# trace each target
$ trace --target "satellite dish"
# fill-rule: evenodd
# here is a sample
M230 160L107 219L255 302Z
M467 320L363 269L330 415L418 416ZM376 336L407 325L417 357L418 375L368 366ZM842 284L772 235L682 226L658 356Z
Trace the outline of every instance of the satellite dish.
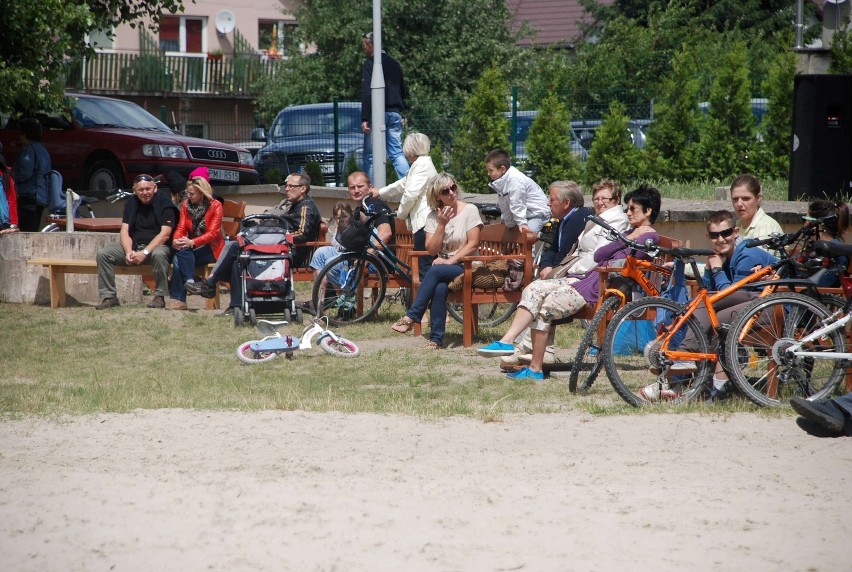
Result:
M215 19L216 30L220 34L224 35L234 31L236 24L236 18L233 12L224 8L218 12Z

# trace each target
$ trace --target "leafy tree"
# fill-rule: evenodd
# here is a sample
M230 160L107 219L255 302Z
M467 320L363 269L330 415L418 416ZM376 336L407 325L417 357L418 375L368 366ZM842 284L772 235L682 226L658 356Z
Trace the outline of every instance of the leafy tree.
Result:
M161 13L177 13L183 11L182 0L42 0L38 2L11 1L6 0L2 3L3 31L0 37L0 108L2 112L30 112L61 107L65 74L69 59L84 56L94 51L85 43L86 33L96 29L110 31L119 24L128 23L133 27L140 19L151 18L155 27Z
M644 164L641 153L632 142L628 128L628 118L624 104L617 101L613 101L604 117L603 123L597 130L586 164L585 181L590 184L604 178L609 178L622 182L643 178Z
M649 162L653 171L659 176L677 180L688 180L697 176L697 162L698 126L700 119L700 112L697 105L698 99L699 82L695 76L696 60L694 50L685 45L683 50L675 55L672 64L672 70L662 82L660 98L655 102L655 121L649 125L647 151Z
M701 135L701 156L704 162L701 175L710 178L726 178L752 170L753 158L749 156L753 149L755 140L755 121L751 109L749 71L746 65L746 46L741 40L735 39L729 42L727 53L721 58L710 94L708 115L705 119Z
M552 92L542 102L530 128L526 147L530 161L533 167L534 177L542 188L547 188L553 181L569 179L580 180L580 163L572 154L571 140L570 115L565 104Z
M506 97L508 86L500 69L493 67L486 70L480 77L471 95L464 106L457 133L451 153L451 171L458 179L463 189L468 192L479 193L489 193L489 180L485 169L484 158L489 151L496 148L508 149L508 120L501 114L506 111Z
M847 17L846 29L835 32L832 41L830 49L830 57L829 72L835 74L852 74L852 21Z
M787 177L789 173L789 157L792 135L793 93L796 70L796 55L791 51L780 53L774 58L767 77L762 86L762 91L768 100L769 107L758 129L761 141L758 147L757 165L755 170L761 174L777 177Z
M508 25L510 14L503 0L384 0L382 4L382 47L401 63L409 90L407 118L410 126L427 134L435 141L449 138L443 130L458 118L453 112L471 92L482 71L496 63L507 65L521 57L521 50L514 43ZM366 0L344 3L334 0L305 0L295 13L300 24L294 35L286 71L264 81L263 95L258 101L258 111L268 119L283 107L294 104L327 101L333 96L351 100L360 100L361 73L364 57L361 47L361 38L365 32L372 30L372 2ZM315 51L305 55L295 48L300 45L315 47ZM427 117L438 117L433 124L423 124Z

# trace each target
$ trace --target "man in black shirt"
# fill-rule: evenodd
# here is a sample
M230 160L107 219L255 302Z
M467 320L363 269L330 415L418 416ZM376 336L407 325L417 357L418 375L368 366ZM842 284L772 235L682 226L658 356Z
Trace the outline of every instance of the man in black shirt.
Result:
M385 86L385 109L386 143L387 154L393 165L398 178L402 179L409 171L409 164L402 150L402 112L404 108L404 100L407 95L407 89L400 64L383 50L381 56L381 61ZM362 69L362 105L361 109L362 127L364 134L363 167L368 176L372 176L372 143L371 139L372 101L371 85L374 60L373 32L369 32L362 40L362 48L367 56Z
M168 293L168 272L171 256L170 243L171 237L178 220L178 210L167 193L158 193L157 183L151 175L139 175L134 180L133 186L134 196L126 201L120 232L119 242L108 244L98 252L97 256L99 292L101 301L95 308L102 309L120 305L116 294L115 265L133 265L152 264L156 285L155 295L147 307L152 308L165 308L164 296Z

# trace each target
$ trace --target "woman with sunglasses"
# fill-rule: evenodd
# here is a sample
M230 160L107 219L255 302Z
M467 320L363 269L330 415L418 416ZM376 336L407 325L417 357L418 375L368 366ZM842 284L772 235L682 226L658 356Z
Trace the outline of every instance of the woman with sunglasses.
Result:
M447 311L446 304L449 283L464 271L460 261L463 257L477 254L480 231L483 225L477 206L458 200L459 190L455 179L450 173L441 173L434 176L427 185L426 196L430 211L425 222L426 248L430 255L437 257L423 279L414 301L406 314L391 327L395 332L404 334L413 328L415 323L420 322L428 308L430 312L430 340L426 346L429 350L443 348Z
M181 203L179 220L174 235L172 246L174 251L172 275L169 282L169 295L172 301L168 307L172 310L187 310L185 282L194 282L194 267L215 262L224 245L224 239L221 227L223 215L222 203L214 199L212 187L205 178L198 176L189 179L186 186L187 199Z

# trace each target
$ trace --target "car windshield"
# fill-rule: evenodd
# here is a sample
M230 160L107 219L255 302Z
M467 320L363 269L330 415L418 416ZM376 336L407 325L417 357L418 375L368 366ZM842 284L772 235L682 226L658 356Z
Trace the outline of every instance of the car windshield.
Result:
M171 129L141 107L131 102L116 100L78 97L73 111L75 119L84 127L101 126L116 126L139 129L161 131L167 133L174 133Z
M286 111L273 126L270 136L271 140L276 141L296 137L322 135L332 135L334 131L334 116L332 110L325 109L292 110ZM340 133L360 133L360 110L355 108L338 108Z

